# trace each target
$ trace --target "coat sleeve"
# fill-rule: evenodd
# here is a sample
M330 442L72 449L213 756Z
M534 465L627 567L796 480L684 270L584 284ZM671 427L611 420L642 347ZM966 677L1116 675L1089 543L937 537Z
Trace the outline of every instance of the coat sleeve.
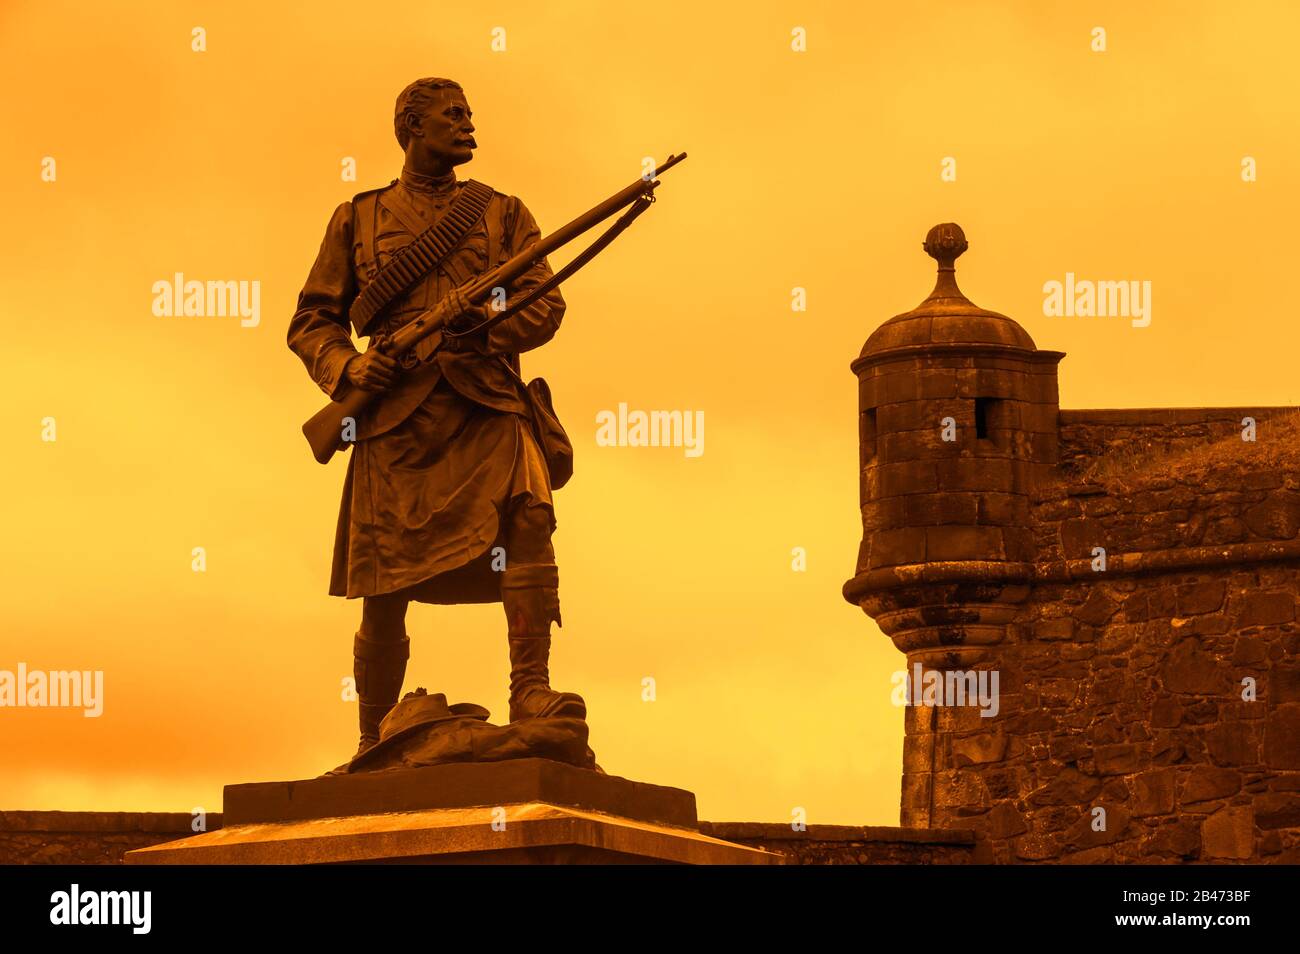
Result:
M539 347L549 341L557 332L565 310L565 303L557 286L517 315L489 329L486 351L490 353L516 354ZM540 230L532 215L519 199L512 196L505 199L504 234L509 254L516 254L540 238ZM509 290L506 305L519 300L553 275L548 264L544 258L513 283Z
M358 353L350 335L348 311L358 291L351 264L353 206L346 201L334 211L316 259L298 299L297 309L289 325L287 336L288 347L303 361L310 376L325 393L333 398L343 389L345 364Z

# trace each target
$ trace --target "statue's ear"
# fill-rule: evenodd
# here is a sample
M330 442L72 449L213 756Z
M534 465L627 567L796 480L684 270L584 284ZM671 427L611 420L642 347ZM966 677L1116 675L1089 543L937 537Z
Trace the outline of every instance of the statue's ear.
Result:
M413 138L418 138L423 136L422 123L423 117L419 111L414 109L407 109L403 116L403 126Z

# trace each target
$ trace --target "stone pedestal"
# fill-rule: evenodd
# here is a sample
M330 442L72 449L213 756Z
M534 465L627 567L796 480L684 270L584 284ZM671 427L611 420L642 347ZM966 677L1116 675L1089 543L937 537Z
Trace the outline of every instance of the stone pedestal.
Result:
M494 763L468 763L294 781L226 786L223 829L126 853L127 864L327 864L345 863L558 864L781 864L782 856L700 834L693 795L683 790L635 782L542 759L525 759Z

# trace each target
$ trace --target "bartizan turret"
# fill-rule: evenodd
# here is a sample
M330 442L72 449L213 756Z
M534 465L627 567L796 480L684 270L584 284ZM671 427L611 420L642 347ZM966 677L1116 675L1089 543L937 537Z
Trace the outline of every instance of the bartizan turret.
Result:
M961 228L952 223L935 226L926 237L923 249L939 263L936 287L919 306L884 323L869 338L851 367L859 381L860 461L863 534L855 575L844 587L845 598L861 607L907 656L907 671L997 669L997 647L1009 640L1018 609L1030 593L1034 569L1034 543L1030 527L1030 496L1035 483L1048 475L1057 459L1058 411L1057 365L1064 354L1038 350L1028 333L1010 317L975 306L957 287L954 262L969 247ZM953 710L909 708L904 763L903 824L928 826L933 802L933 744L949 720L964 717Z

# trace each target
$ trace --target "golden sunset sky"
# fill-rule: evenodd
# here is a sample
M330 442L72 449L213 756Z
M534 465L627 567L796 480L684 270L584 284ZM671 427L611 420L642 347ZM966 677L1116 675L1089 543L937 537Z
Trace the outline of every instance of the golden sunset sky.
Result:
M224 783L312 777L347 758L356 744L356 705L340 700L361 605L325 595L344 461L318 466L298 430L324 399L285 345L285 329L333 208L356 192L386 184L401 170L391 113L401 87L421 75L457 78L475 111L479 156L459 171L521 198L549 231L637 177L642 158L686 150L690 159L665 175L658 205L564 289L569 311L557 339L522 360L526 376L545 375L577 449L576 477L556 496L564 626L554 639L553 684L586 695L597 759L609 773L695 791L702 819L787 822L796 806L814 823L897 824L903 729L889 677L905 660L841 591L859 542L854 358L871 330L928 295L934 264L919 247L930 225L955 220L971 240L957 277L974 302L1017 318L1042 348L1060 351L1063 408L1300 404L1292 285L1300 169L1296 6L1288 3L591 3L138 2L119 5L5 0L0 4L0 180L5 184L0 275L4 344L0 668L104 670L104 712L0 708L0 809L218 811ZM500 605L411 608L408 683L505 713L509 668ZM1065 277L1152 282L1152 323L1043 316L1043 284ZM261 319L154 317L151 286L179 271L189 278L261 282ZM629 408L704 411L706 451L596 446L597 413ZM807 288L807 312L791 311L792 288ZM340 181L343 157L356 158L357 182ZM807 572L792 572L792 548L806 548ZM940 181L943 157L956 159L957 181ZM207 572L190 570L196 546L207 548ZM206 52L191 51L192 28L206 29ZM41 181L42 158L56 159L57 180ZM1241 180L1246 156L1257 160L1258 181ZM1096 26L1106 29L1107 51L1090 49ZM807 52L790 49L796 27L806 30ZM642 702L644 678L656 680L657 701ZM56 419L57 441L42 440L44 418ZM492 51L493 28L505 28L506 50Z

